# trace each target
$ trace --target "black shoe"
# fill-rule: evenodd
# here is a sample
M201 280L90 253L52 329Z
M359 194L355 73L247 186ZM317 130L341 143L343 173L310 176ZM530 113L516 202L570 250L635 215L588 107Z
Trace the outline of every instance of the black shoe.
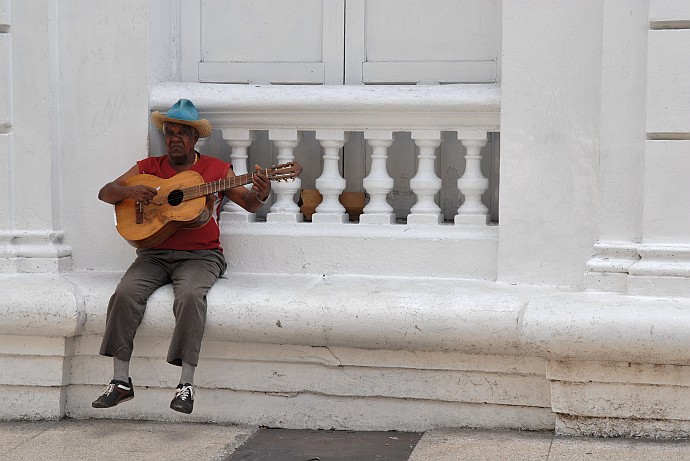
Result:
M179 384L176 389L175 396L171 402L170 408L176 411L189 414L193 411L194 397L194 386L186 382L186 384Z
M108 385L102 394L92 403L92 407L97 408L109 408L117 405L122 402L130 400L134 398L134 392L131 377L128 383L113 379Z

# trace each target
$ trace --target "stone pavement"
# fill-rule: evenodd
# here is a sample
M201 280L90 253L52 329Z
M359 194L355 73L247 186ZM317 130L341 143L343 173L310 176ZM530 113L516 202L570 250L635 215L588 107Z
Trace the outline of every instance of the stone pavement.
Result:
M254 428L212 424L109 420L67 420L58 421L24 422L0 422L0 459L4 461L35 461L40 460L63 461L86 460L111 461L170 461L175 460L224 461L258 429ZM690 461L690 441L664 441L633 439L606 439L559 437L550 432L528 432L457 429L431 431L424 434L411 455L409 461L467 461L482 460L597 461L601 460L668 461Z

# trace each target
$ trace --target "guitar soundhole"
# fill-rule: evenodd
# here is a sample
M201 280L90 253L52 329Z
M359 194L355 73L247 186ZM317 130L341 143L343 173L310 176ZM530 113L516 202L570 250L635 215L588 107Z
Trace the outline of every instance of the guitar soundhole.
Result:
M183 202L183 192L180 190L173 190L168 196L168 203L172 206L176 206Z

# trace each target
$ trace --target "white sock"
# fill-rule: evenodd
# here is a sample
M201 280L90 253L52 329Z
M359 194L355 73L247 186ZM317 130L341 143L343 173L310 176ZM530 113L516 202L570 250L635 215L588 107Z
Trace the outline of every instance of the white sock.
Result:
M181 367L181 371L180 384L192 384L193 386L194 380L194 375L196 367L197 366L183 361Z
M129 361L124 361L117 358L113 356L114 370L113 379L121 381L128 383L129 381Z

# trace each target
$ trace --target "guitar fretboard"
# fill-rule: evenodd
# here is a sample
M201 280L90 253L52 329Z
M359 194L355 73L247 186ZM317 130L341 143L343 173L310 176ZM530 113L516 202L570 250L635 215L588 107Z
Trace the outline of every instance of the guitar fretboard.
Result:
M182 189L183 197L182 201L190 200L237 187L251 183L255 173L248 173L228 179L227 178L198 185Z

